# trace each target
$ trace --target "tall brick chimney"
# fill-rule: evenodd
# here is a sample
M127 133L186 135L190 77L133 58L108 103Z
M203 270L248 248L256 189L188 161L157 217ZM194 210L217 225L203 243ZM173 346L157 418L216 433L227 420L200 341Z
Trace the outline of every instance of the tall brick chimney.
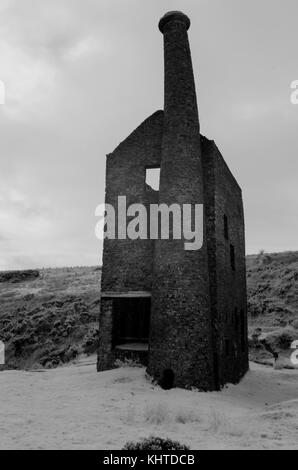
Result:
M204 226L204 239L202 248L196 251L185 251L184 246L185 240L156 240L155 245L151 317L151 333L149 347L149 359L148 372L159 381L170 370L176 386L196 386L202 389L211 390L215 388L214 378L211 327L206 232ZM158 24L164 39L164 116L159 197L159 204L204 204L203 178L202 169L199 124L196 95L190 49L188 40L189 18L181 12L173 11L164 15Z

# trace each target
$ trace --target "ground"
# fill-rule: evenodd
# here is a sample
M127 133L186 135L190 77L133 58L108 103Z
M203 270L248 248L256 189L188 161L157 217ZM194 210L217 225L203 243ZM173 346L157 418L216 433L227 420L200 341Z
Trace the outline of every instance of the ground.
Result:
M206 393L176 389L165 391L151 383L146 376L144 369L126 367L96 374L94 355L56 369L35 371L22 371L18 370L4 371L0 374L0 449L121 449L128 440L136 440L153 434L162 437L168 437L188 445L193 449L298 449L298 409L297 370L276 370L271 367L250 363L250 370L240 384L227 386L223 391Z

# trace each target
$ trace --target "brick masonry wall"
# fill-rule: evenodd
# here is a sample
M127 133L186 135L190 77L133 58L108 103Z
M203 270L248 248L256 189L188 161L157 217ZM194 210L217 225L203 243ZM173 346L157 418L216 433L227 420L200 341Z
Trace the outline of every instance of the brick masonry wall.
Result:
M213 143L201 135L202 163L204 178L204 197L205 201L204 210L204 215L206 227L206 237L208 257L209 284L210 300L210 306L211 328L212 330L211 337L213 352L214 378L215 388L220 389L218 351L217 339L218 335L217 328L217 288L216 265L216 248L215 225L215 180Z
M216 355L218 382L220 386L228 382L237 383L248 369L247 327L246 285L245 250L243 205L241 190L222 157L214 142L205 139L203 143L204 167L204 178L208 183L206 193L208 218L208 254L211 300L211 308L213 332L213 342ZM234 247L235 253L235 271L231 268L230 247L231 243ZM224 234L224 215L226 215L228 223L228 240ZM244 321L244 330L245 340L243 345L241 341L241 321ZM243 320L241 320L241 312L243 312Z
M102 297L100 308L99 331L99 345L97 355L97 370L100 371L107 370L113 367L115 360L115 352L113 349L112 339L113 327L113 299L103 299Z
M117 208L117 197L123 195L127 196L127 206L136 203L143 203L146 207L150 203L157 202L157 193L149 188L145 183L146 167L160 165L163 112L159 110L147 119L122 143L116 149L113 153L107 156L106 177L106 192L105 201ZM151 291L152 285L152 268L154 241L148 240L106 240L104 242L102 280L102 290L125 291L132 290Z
M206 238L208 253L209 287L210 296L211 342L214 353L214 387L218 388L228 382L237 382L248 369L248 360L247 341L245 341L245 348L242 352L240 337L240 311L244 310L245 335L247 335L244 224L243 208L241 190L225 163L214 142L201 136L201 141L204 183ZM177 306L178 315L170 318L168 323L166 317L159 318L155 330L165 332L172 338L170 344L165 340L164 356L158 363L163 370L173 365L173 357L168 351L176 351L176 341L184 341L182 354L176 354L175 361L184 371L186 364L191 363L194 370L198 368L201 362L206 359L205 352L195 358L189 348L188 342L189 334L201 326L200 318L196 315L192 318L185 316L182 321L179 312L184 314L186 310L181 289L190 296L188 300L192 303L191 290L196 283L195 273L191 283L185 286L181 280L170 292L169 297ZM104 370L113 367L116 359L124 357L125 353L113 351L112 342L113 331L112 300L102 299L100 322L100 345L98 357L98 370ZM123 256L121 261L125 266L115 265L112 257L108 257L104 267L104 273L115 273L121 277L126 272L126 261L131 256L126 247L117 247ZM133 270L144 258L144 249L140 248L139 252L136 248L131 266ZM134 146L128 145L125 150L136 163L133 168L137 167L139 154L135 152L135 139ZM231 271L229 246L234 243L236 272ZM224 213L228 217L229 233L229 240L225 240L223 220ZM138 278L135 284L131 283L131 290L142 290L146 284L140 284ZM146 188L146 197L152 198L152 202L156 202L156 193ZM231 342L230 354L226 356L225 345L226 338ZM127 289L127 284L123 283L119 290ZM176 267L179 271L180 260L178 256ZM235 308L237 308L238 321L235 320ZM115 291L116 283L108 289ZM143 241L137 240L132 243L138 245ZM124 155L120 152L116 157L120 159ZM149 257L153 255L151 245L148 251L150 251ZM146 364L147 358L138 358ZM145 273L139 270L140 279ZM194 341L199 340L194 332ZM194 373L190 367L189 374ZM114 170L117 174L117 165ZM164 282L168 279L166 274ZM161 128L163 123L159 121Z
M158 194L145 184L146 167L160 165L161 153L161 143L163 124L163 111L158 111L147 119L123 142L112 153L107 156L106 171L106 189L105 202L117 207L117 197L123 195L127 196L127 205L135 203L142 203L146 206L157 201ZM101 291L125 292L130 291L152 291L152 281L154 240L104 240L103 263L101 286ZM97 369L104 370L114 367L116 358L123 358L123 353L113 350L113 301L102 297L99 321L99 343ZM140 361L147 363L147 358L140 357Z

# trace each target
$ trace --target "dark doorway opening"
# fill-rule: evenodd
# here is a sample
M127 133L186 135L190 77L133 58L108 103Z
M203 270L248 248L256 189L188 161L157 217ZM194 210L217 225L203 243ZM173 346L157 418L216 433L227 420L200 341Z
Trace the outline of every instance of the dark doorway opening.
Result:
M231 243L230 245L230 257L231 267L234 272L235 270L235 249L233 245Z
M166 369L163 371L163 375L159 383L161 387L165 390L170 390L174 385L175 376L174 372L170 369Z
M113 305L113 347L117 347L121 349L148 349L149 334L150 326L150 320L151 298L120 298L114 300Z
M240 318L241 340L241 348L242 352L245 352L246 343L245 332L245 322L244 311L242 308L240 314Z

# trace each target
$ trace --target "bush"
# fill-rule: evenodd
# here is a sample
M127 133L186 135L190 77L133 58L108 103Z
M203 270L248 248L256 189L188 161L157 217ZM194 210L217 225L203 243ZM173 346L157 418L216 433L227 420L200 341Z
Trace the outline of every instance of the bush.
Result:
M186 445L181 444L177 441L173 441L167 438L167 439L151 436L148 438L146 438L140 441L134 442L127 442L123 448L123 450L153 450L190 450Z
M262 312L262 309L259 300L249 299L247 304L248 306L248 313L251 317L255 317L259 316Z
M92 328L92 329L88 331L84 338L83 345L83 350L85 354L89 355L94 353L97 351L99 343L99 333L98 329L94 328Z

